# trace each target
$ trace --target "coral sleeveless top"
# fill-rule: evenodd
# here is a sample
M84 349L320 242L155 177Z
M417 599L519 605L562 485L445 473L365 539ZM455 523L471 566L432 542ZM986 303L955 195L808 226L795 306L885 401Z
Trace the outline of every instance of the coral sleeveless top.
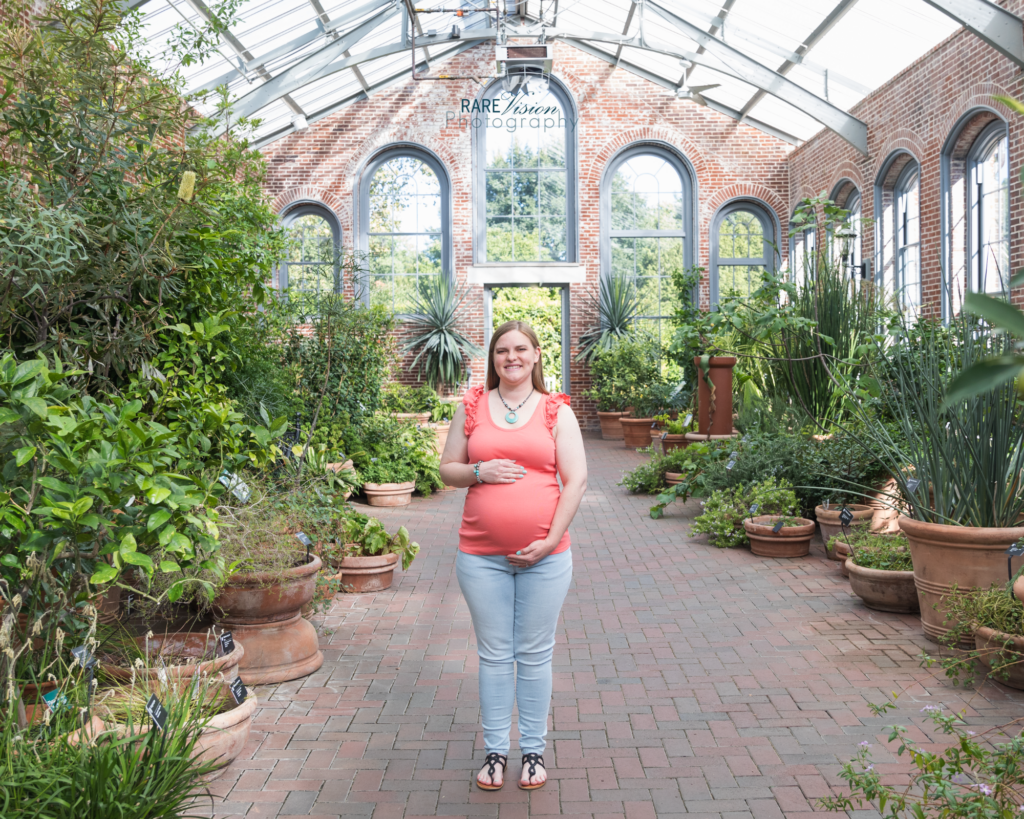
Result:
M560 406L570 404L569 396L557 393L544 396L528 421L519 428L502 429L495 424L489 411L487 394L481 386L468 390L463 400L466 414L465 430L468 440L469 463L474 464L480 460L512 459L527 469L527 475L512 484L477 483L469 487L460 532L460 550L469 554L495 556L513 554L533 541L546 538L560 495L560 489L556 476L556 449L552 433ZM551 554L563 552L571 546L568 530Z

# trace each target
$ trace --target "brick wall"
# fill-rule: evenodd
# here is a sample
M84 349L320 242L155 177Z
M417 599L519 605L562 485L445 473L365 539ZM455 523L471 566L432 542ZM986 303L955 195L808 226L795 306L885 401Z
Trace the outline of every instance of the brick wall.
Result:
M749 195L765 201L786 225L790 186L787 162L792 146L694 103L677 99L668 91L564 44L557 42L553 72L571 92L578 107L579 223L579 262L586 267L586 283L570 287L573 356L577 339L595 317L587 313L584 291L596 293L599 271L599 184L608 161L622 147L642 140L659 140L675 146L695 167L698 198L698 263L707 267L710 221L715 211L728 200ZM319 200L335 211L342 225L344 245L353 247L353 215L359 171L378 150L397 142L416 143L434 152L444 164L453 184L453 260L457 281L464 283L472 261L471 128L445 121L444 111L459 111L461 98L473 98L480 89L473 81L410 82L348 107L300 132L273 142L264 149L270 168L268 185L278 212L299 199ZM493 44L482 44L445 63L446 73L489 75L493 69ZM584 425L596 427L594 409L579 394L590 385L586 367L571 363L573 402ZM482 344L484 336L483 287L476 286L468 301L466 333ZM473 384L483 382L484 361L475 361ZM702 302L708 303L708 282L702 282Z
M962 276L966 258L965 231L966 184L964 159L974 137L991 121L1000 115L1008 124L1010 167L1010 270L1024 267L1022 192L1018 175L1024 140L1024 119L993 99L994 94L1024 99L1024 79L1019 68L973 34L960 29L856 105L850 112L868 124L869 154L866 158L834 134L822 131L793 152L789 159L791 207L801 198L823 192L830 194L843 179L853 180L862 195L864 217L873 218L875 211L875 186L886 162L895 152L906 151L920 163L921 252L923 299L931 312L937 312L941 306L943 268L949 265ZM940 179L943 150L950 140L949 250L950 263L943 262ZM863 258L874 258L877 232L868 225L864 231ZM891 264L891 230L882 235L885 264ZM1008 0L1000 4L1019 16L1024 10L1024 0ZM883 184L880 208L888 214L892 195ZM1014 301L1024 301L1024 290L1014 292Z

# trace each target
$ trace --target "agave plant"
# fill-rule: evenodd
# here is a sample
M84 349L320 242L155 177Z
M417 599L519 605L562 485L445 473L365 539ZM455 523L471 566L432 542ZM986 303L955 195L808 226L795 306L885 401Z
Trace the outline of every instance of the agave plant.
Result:
M576 360L590 363L601 351L610 349L619 339L628 338L633 334L635 322L641 308L641 299L633 279L621 275L616 274L602 278L600 282L599 298L589 297L598 315L598 321L581 335Z
M402 346L405 351L417 351L412 363L429 386L435 389L440 385L453 388L465 380L467 360L484 357L484 351L458 331L460 307L469 293L467 289L458 290L445 276L439 276L422 285L419 294L415 297L414 312L399 314L397 318L417 333Z

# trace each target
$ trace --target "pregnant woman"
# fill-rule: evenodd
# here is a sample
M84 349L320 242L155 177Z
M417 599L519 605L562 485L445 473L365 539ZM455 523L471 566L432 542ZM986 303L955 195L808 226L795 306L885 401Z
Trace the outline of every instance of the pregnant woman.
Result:
M453 420L441 463L441 475L448 485L467 488L456 566L459 585L469 607L478 644L480 696L486 759L475 781L485 791L502 788L508 758L513 702L517 703L523 768L518 787L531 790L542 787L547 779L543 756L552 689L552 660L558 616L573 574L568 529L586 489L587 471L582 435L567 396L545 390L538 336L527 323L512 320L496 329L489 347L486 386L468 390Z

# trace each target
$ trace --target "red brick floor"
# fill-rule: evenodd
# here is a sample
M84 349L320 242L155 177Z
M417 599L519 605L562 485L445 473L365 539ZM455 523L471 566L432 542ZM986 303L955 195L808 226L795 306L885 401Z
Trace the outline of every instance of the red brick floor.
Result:
M464 491L447 492L380 515L390 527L405 524L423 549L414 564L384 594L340 596L321 626L325 666L309 678L257 690L261 706L246 750L212 786L215 816L348 817L492 816L502 819L554 815L636 819L684 814L731 819L794 817L813 811L816 799L842 783L837 772L863 739L873 742L880 771L899 770L884 748L888 724L916 725L915 738L929 737L920 708L929 703L960 711L975 725L1000 724L1021 715L1024 695L991 683L976 690L955 689L937 673L919 667L918 654L937 649L923 637L918 619L869 611L852 594L836 563L826 560L819 544L806 559L766 560L742 550L718 550L689 535L689 522L700 507L693 501L656 522L646 515L651 500L615 486L623 471L644 458L619 444L587 439L591 484L572 529L575 580L565 603L554 661L555 685L547 759L551 782L529 795L514 786L520 770L514 736L508 783L502 792L484 793L470 784L484 756L478 722L477 661L470 619L453 571ZM867 706L901 689L898 711L875 718Z

